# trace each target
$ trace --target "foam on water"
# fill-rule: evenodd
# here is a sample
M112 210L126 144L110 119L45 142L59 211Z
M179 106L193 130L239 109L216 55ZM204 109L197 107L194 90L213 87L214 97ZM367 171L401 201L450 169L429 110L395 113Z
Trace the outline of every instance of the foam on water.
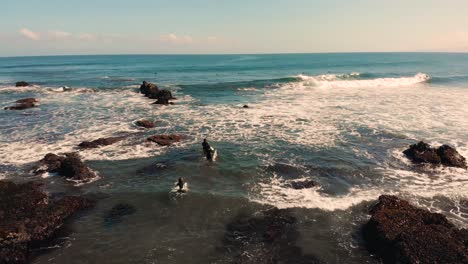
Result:
M419 73L412 77L388 78L381 78L365 80L361 79L355 79L355 77L359 77L361 75L358 73L354 73L350 74L331 74L315 76L309 76L301 74L301 75L296 76L303 81L310 85L314 85L325 88L349 88L372 87L393 87L408 86L427 82L431 80L430 76L424 73Z

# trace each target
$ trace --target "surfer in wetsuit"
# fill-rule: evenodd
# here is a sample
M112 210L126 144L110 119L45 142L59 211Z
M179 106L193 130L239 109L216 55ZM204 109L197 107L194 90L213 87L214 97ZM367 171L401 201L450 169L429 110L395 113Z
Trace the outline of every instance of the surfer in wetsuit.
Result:
M211 147L207 141L206 138L204 139L202 144L204 153L207 159L207 160L212 161L212 154Z
M182 191L184 186L184 183L183 178L179 177L178 181L176 185L177 186L179 187L179 191Z

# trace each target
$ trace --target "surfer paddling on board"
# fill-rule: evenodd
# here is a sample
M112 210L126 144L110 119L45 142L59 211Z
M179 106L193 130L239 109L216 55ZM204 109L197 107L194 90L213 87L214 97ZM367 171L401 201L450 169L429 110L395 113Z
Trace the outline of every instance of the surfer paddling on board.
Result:
M213 151L211 147L207 141L206 137L203 141L202 145L203 147L203 151L207 159L207 160L212 161L213 161L213 153L212 153Z

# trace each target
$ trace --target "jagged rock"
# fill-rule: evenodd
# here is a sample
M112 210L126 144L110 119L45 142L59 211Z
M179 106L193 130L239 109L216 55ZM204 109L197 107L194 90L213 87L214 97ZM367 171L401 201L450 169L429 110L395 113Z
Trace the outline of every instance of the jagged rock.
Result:
M296 218L292 216L290 211L273 208L262 213L260 216L252 217L241 215L237 217L230 223L226 226L226 230L224 238L224 250L233 255L236 263L296 263L300 264L311 263L320 263L316 257L303 254L301 249L295 245L298 236L298 232L296 228Z
M155 84L146 82L147 81L143 81L143 83L140 87L140 92L150 99L157 99L157 101L153 104L163 104L165 105L172 104L168 101L175 99L170 91L166 90L160 90Z
M181 135L172 134L170 135L157 135L147 138L148 141L154 142L162 146L167 146L171 145L176 142L180 142L184 137Z
M31 108L36 107L36 104L33 102L25 102L21 103L16 103L16 105L14 106L6 107L3 109L8 110L23 110Z
M79 144L78 146L82 148L88 148L86 149L93 148L97 148L103 146L107 146L115 143L120 141L124 139L124 137L111 137L107 138L100 138L96 140L92 141L85 141Z
M32 245L44 240L51 238L58 228L64 224L65 220L71 216L77 211L92 206L91 202L82 197L65 197L57 201L50 199L45 193L40 190L41 185L34 183L17 184L7 181L0 181L0 263L7 263L22 264L28 262L28 256Z
M136 125L137 126L147 128L153 128L155 127L155 123L151 121L147 120L139 120L135 123Z
M451 223L447 219L444 215L430 212L413 206L406 201L394 196L383 195L379 197L379 202L371 208L370 212L372 216L363 229L363 234L369 251L378 255L384 263L468 263L468 229L458 229Z
M296 181L290 182L290 186L294 189L298 190L303 189L307 189L312 188L318 186L316 185L318 184L311 180L306 180L302 181Z
M467 168L466 159L462 156L453 148L447 145L444 145L438 148L438 149L430 147L430 145L422 141L417 144L411 145L408 149L403 152L408 159L415 163L426 163L434 165L441 165L452 167Z
M16 101L16 103L20 104L27 103L35 103L39 101L35 98L24 98L26 99L21 99Z
M61 176L65 177L72 180L81 181L88 181L96 176L81 160L77 153L67 153L63 156L59 156L51 153L48 153L40 162L39 160L39 165L34 171L35 174L41 174L46 172L57 173Z
M18 83L17 81L15 86L18 87L25 87L30 86L30 84L24 81L19 81Z

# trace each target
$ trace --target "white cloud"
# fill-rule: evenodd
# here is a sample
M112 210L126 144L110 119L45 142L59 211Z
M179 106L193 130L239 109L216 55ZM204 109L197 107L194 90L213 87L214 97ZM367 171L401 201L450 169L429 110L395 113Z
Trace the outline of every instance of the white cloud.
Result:
M80 40L89 41L93 41L97 40L98 37L96 35L88 33L82 33L78 35L78 39Z
M49 31L48 34L50 37L58 39L66 39L72 37L72 34L68 32L60 31Z
M35 40L39 40L40 38L40 34L32 31L26 28L21 28L20 30L20 34L30 39Z
M161 35L159 39L162 41L171 43L176 44L189 44L193 43L193 38L190 36L179 36L173 33L166 35Z

